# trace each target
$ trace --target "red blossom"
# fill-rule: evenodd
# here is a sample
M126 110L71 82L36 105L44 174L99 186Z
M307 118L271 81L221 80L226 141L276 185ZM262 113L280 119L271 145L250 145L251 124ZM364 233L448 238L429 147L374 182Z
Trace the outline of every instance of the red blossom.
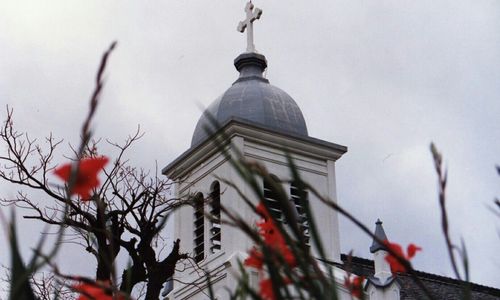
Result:
M261 280L259 285L260 287L260 295L263 300L275 300L276 298L273 288L273 284L272 280L269 278L267 279ZM283 279L283 284L286 285L291 283L291 281L288 277Z
M351 275L347 276L349 277L345 277L344 281L344 285L348 290L352 296L361 299L363 294L363 282L365 278L362 276L355 276L351 278Z
M77 292L81 294L76 300L125 300L125 297L122 295L117 295L113 296L110 292L106 290L109 284L96 282L97 283L84 283L73 286L73 289Z
M98 187L100 183L97 175L104 167L109 160L107 157L99 157L95 158L89 158L81 159L78 166L78 172L76 175L76 179L73 186L72 185L71 194L77 194L85 201L90 199L92 189ZM70 163L62 165L54 170L55 175L67 182L69 182L72 172L73 164Z
M265 245L269 247L283 257L284 261L291 267L296 266L296 261L294 256L287 244L283 236L273 221L273 220L267 211L262 201L256 208L257 212L265 218L257 223L257 227L259 228L259 232L263 239ZM244 262L245 265L257 268L258 269L262 269L263 265L263 253L254 248L249 252L249 256Z
M255 248L254 248L249 251L249 257L246 259L245 259L244 263L246 266L253 267L257 269L262 269L263 267L263 257L262 253Z
M417 251L419 251L423 249L419 247L414 244L409 244L407 248L408 257L409 259L414 257Z
M271 248L273 257L277 255L282 256L285 263L292 268L296 266L297 264L296 260L292 252L286 243L286 241L262 202L256 207L256 212L263 217L263 220L257 222L256 224L259 230L259 234L260 234L266 247ZM244 262L245 265L261 270L263 269L264 263L264 256L261 250L254 247L249 252L249 257ZM272 300L276 299L273 288L273 284L272 279L269 278L260 280L260 295L263 300ZM286 276L282 279L282 283L286 285L291 283L290 279Z
M404 253L401 245L387 241L384 242L386 247L396 254L399 257L407 260L408 261L414 257L417 251L421 251L423 248L419 247L412 243L407 246L407 254ZM407 272L406 267L402 264L400 262L397 257L389 253L385 258L385 259L390 265L392 273L401 272Z
M276 299L275 295L274 294L272 283L272 281L269 277L268 279L261 280L259 285L260 287L260 295L263 300L272 300Z

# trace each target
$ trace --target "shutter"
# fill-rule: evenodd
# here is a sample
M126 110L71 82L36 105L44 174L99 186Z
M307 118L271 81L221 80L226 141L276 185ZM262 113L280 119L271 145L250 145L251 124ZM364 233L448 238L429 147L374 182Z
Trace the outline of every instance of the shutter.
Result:
M203 195L200 193L195 196L194 213L194 256L195 262L201 262L204 258L204 229L205 231L204 224L204 202Z
M211 224L210 233L211 234L210 241L210 249L213 254L221 250L221 212L220 189L220 184L216 181L213 185L211 195L211 210L210 212L212 216L211 220Z

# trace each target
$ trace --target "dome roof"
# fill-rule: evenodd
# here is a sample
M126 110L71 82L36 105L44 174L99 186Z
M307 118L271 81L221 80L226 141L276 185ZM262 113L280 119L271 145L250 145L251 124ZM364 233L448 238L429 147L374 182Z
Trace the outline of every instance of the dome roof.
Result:
M308 136L306 124L300 109L294 100L284 91L270 84L268 80L263 77L262 73L268 65L264 56L256 53L243 53L235 59L235 67L241 73L237 81L208 107L200 118L196 126L192 139L191 146L195 146L205 140L210 135L207 131L207 128L214 128L213 124L223 125L229 120L233 118L238 118L250 121L276 131L304 136Z

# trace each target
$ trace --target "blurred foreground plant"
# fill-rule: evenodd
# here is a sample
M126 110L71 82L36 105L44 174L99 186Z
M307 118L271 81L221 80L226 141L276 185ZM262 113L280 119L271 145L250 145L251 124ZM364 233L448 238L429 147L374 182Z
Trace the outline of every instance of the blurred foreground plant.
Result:
M282 185L266 169L262 164L247 159L236 149L227 152L226 141L231 139L222 132L213 136L221 151L245 183L250 189L250 195L243 193L242 188L225 178L217 178L236 191L248 207L263 218L255 227L238 214L223 207L221 208L227 218L227 224L238 227L254 242L255 246L249 250L249 256L240 266L241 273L239 286L230 297L241 299L248 297L255 299L339 299L338 288L342 284L353 296L361 299L365 295L359 291L364 282L361 278L351 278L349 273L345 278L337 278L335 263L328 260L320 236L318 225L307 198L307 194L312 194L327 207L334 210L351 221L370 237L383 245L394 265L409 274L428 299L436 299L417 276L409 260L419 248L412 244L409 255L405 255L388 241L379 240L367 226L332 200L320 194L313 185L303 181L293 159L285 149L281 149L286 155L290 173L290 179L297 191L298 199L294 199L303 211L298 213ZM260 182L267 182L284 218L278 220L274 214L269 214L270 208L267 201L260 201L257 206L252 199L266 199ZM304 215L307 220L309 230L307 238L298 220L299 214ZM257 286L250 281L252 269L259 272L260 282ZM311 250L312 246L316 249L315 254ZM212 128L218 128L217 123Z
M12 110L7 109L7 119L0 131L0 138L7 147L7 154L1 157L0 179L44 192L54 203L45 208L21 191L15 199L1 199L3 204L26 208L34 214L25 217L58 227L55 245L46 254L41 251L47 237L43 235L29 262L24 264L20 254L13 216L9 226L9 239L12 258L10 292L10 299L37 299L30 282L33 274L46 265L68 286L80 294L78 299L127 299L133 288L142 282L147 285L145 299L159 299L162 286L174 273L177 262L190 257L179 251L180 240L176 240L169 254L161 259L154 245L170 213L179 206L190 202L167 198L171 182L128 165L123 155L141 135L139 130L122 145L109 142L119 153L112 159L97 154L97 142L91 141L90 125L95 112L103 85L102 77L108 57L116 44L112 44L101 60L88 115L82 127L80 146L75 150L72 162L59 166L52 164L55 149L61 142L50 136L46 139L49 146L46 152L27 135L14 131ZM291 156L287 156L291 178L298 191L298 201L308 222L310 239L299 225L297 213L282 185L271 176L262 164L245 159L236 149L229 154L223 146L228 137L218 136L220 149L254 195L245 195L230 179L218 178L229 186L237 190L246 205L262 218L255 226L234 212L221 208L228 220L227 224L240 228L255 244L246 260L240 264L241 276L238 288L230 295L234 299L338 299L339 284L344 286L353 298L364 299L363 286L366 279L346 273L345 278L336 278L334 263L328 260L320 238L317 222L306 198L307 193L311 193L324 204L352 222L369 236L385 247L393 272L404 272L410 275L428 299L436 299L416 275L410 260L421 248L410 243L406 255L399 244L380 240L362 222L335 202L322 195L310 184L303 181ZM74 239L96 258L96 275L93 279L60 274L53 260L67 237ZM450 241L445 203L446 173L443 167L441 154L432 146L432 151L440 189L439 200L442 216L442 226L451 262L457 278L465 280L464 299L471 298L466 285L469 279L465 247L459 248ZM260 185L262 181L268 182L284 216L284 220L277 220L265 201L255 204L250 196L265 199ZM126 251L130 264L122 270L118 279L116 259L121 250ZM49 181L51 172L65 181L64 186L53 186ZM248 273L257 270L260 277L258 285L250 282ZM458 249L465 273L464 279L458 269L456 255ZM105 179L101 184L98 176L102 171ZM103 168L111 160L111 168ZM67 285L62 280L72 281ZM210 284L210 273L206 277ZM312 254L311 247L317 250ZM72 230L68 235L66 228Z
M0 198L2 205L19 207L31 212L23 218L40 221L58 229L52 248L47 252L42 250L42 245L46 244L47 235L43 235L29 263L24 264L19 254L15 231L11 230L11 244L13 257L10 299L32 299L36 296L30 286L32 275L44 266L63 282L70 282L67 287L81 292L80 300L90 298L85 293L98 293L100 300L106 295L110 298L114 295L127 298L134 288L141 284L146 285L144 299L158 299L163 285L174 273L177 262L190 257L179 251L180 240L175 240L168 255L159 255L168 246L156 247L157 241L164 241L160 234L170 213L183 202L170 197L171 182L147 171L130 166L125 158L125 153L142 135L139 130L122 144L107 141L118 153L109 158L97 153L99 141L92 140L91 124L97 108L104 83L103 78L108 59L116 44L112 44L104 54L99 65L88 113L82 125L80 145L73 149L73 156L68 163L58 165L53 163L56 150L62 141L55 140L51 134L46 140L46 148L26 134L15 130L12 109L7 108L7 117L4 124L0 129L0 140L6 148L5 154L0 154L0 179L26 188L28 192L21 190L14 199ZM79 245L96 260L95 278L85 278L78 276L61 274L55 264L55 257L63 243L73 243ZM120 252L125 253L129 263L118 273L117 257ZM54 174L64 181L64 185L55 185L50 181ZM50 200L42 202L33 191L41 191Z

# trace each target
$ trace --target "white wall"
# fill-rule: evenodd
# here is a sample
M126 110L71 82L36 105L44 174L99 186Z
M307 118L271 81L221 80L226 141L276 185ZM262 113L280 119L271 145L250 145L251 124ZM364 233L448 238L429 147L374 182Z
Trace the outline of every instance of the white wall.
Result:
M209 221L205 220L205 252L206 258L196 266L193 261L185 262L181 271L177 271L174 278L183 282L193 282L203 276L201 269L218 270L218 275L213 278L215 291L219 295L218 299L227 299L227 293L221 291L226 287L234 288L237 282L232 273L228 272L228 268L236 266L238 257L242 260L246 253L253 245L250 239L238 229L223 224L221 234L222 247L220 252L212 254L209 249ZM211 155L204 157L202 161L197 161L190 171L180 179L177 185L177 196L182 198L199 192L203 193L204 197L208 197L213 182L219 178L226 179L238 186L242 193L251 199L255 204L259 201L239 176L223 154L215 152ZM260 143L254 139L247 138L241 135L236 135L231 138L233 147L242 153L246 159L257 161L265 166L269 172L275 175L282 180L288 193L291 177L285 154L268 143ZM306 182L312 183L321 195L327 196L336 202L335 171L335 164L332 160L300 154L292 154L301 175ZM309 199L316 222L317 227L321 230L321 236L328 259L340 262L340 253L338 219L336 212L326 206L313 194L309 192ZM175 236L181 239L181 252L193 253L193 217L194 209L188 205L179 209L175 217ZM244 202L236 190L219 180L221 191L221 204L227 209L239 215L253 225L258 218ZM200 281L195 285L184 286L178 282L174 282L174 290L170 295L170 299L208 299L204 283ZM313 253L317 253L317 249L313 248ZM223 214L222 219L228 219Z

